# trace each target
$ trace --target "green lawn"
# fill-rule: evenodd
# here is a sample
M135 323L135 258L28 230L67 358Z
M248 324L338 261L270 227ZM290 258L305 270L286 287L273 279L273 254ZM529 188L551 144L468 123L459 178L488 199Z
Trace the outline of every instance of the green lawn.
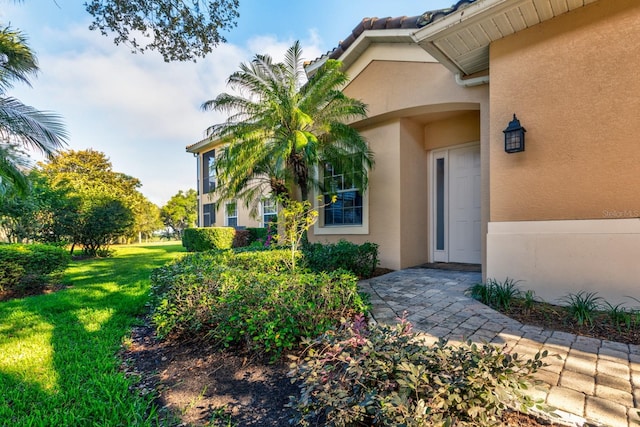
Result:
M122 426L155 425L156 414L150 399L136 396L129 392L130 381L118 370L119 364L117 353L131 326L144 311L149 289L149 275L151 270L175 258L184 249L178 244L119 246L113 258L72 262L65 275L64 282L70 284L70 288L51 294L9 301L0 303L0 426Z

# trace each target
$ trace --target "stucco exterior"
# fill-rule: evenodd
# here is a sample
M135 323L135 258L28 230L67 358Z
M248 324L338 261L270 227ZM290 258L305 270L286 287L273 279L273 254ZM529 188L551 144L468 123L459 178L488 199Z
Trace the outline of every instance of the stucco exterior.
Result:
M640 147L635 133L640 123L640 81L637 77L640 61L636 41L640 33L640 3L633 0L610 0L596 2L494 42L490 49L491 79L490 90L491 166L490 179L491 209L487 245L488 257L485 275L501 280L508 276L521 281L521 287L534 290L543 299L557 301L570 292L595 291L612 303L630 302L625 296L640 296L637 256L640 251L640 183ZM525 152L514 154L504 153L502 132L514 112L527 130Z
M357 243L368 241L379 244L381 266L396 269L420 265L430 261L430 215L429 194L430 178L429 151L488 139L488 133L481 135L480 110L488 107L488 87L464 88L456 84L451 73L415 45L410 49L403 43L400 48L410 60L400 61L388 58L389 45L381 47L371 46L362 60L356 61L347 72L352 79L344 91L348 96L361 100L368 105L368 118L354 124L367 140L376 157L375 167L370 171L369 191L366 198L368 217L361 228L323 227L321 220L310 234L311 241L334 242L344 238ZM486 160L488 150L482 149ZM488 179L484 184L488 191Z
M204 205L214 203L215 205L215 221L212 222L211 226L226 226L225 203L217 203L217 199L213 193L205 191L204 186L205 176L208 176L207 166L204 165L203 159L204 155L212 150L221 148L217 141L208 140L204 140L196 144L191 149L196 158L198 175L197 183L198 217L198 226L201 227L205 226L203 213ZM250 208L246 207L242 201L237 201L237 221L238 227L263 227L260 218L255 218L250 215Z
M640 123L640 81L637 71L640 67L640 56L636 41L640 32L640 2L633 0L609 0L596 2L495 42L490 49L491 79L490 89L491 157L491 221L564 220L611 218L611 212L628 212L628 216L640 217L640 174L637 169L640 162L637 133ZM518 154L506 154L501 143L503 131L515 112L526 130L526 151Z

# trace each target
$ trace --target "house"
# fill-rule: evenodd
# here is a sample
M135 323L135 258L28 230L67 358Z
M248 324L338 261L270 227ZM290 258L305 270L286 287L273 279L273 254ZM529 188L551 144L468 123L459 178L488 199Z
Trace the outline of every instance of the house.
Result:
M351 80L343 92L368 104L368 118L352 123L367 139L377 158L365 195L345 187L341 204L323 210L309 238L321 241L335 241L344 238L357 243L371 241L380 244L381 266L397 269L433 262L481 264L484 277L521 280L520 286L551 302L571 292L596 291L610 302L623 301L625 296L640 296L640 138L633 136L640 126L640 49L636 41L640 36L640 3L636 0L461 0L450 8L412 17L364 19L337 48L307 66L307 74L313 73L328 57L341 60ZM505 132L517 116L525 137L524 152L505 147ZM206 164L206 140L188 148Z

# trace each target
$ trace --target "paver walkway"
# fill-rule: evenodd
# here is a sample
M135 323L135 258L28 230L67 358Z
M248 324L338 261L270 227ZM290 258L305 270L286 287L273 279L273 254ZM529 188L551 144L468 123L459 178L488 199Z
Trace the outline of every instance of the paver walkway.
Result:
M618 427L640 426L640 419L636 409L640 403L640 346L579 336L565 332L545 330L539 327L524 325L465 295L465 290L482 280L480 273L415 268L402 270L361 282L361 289L370 294L374 318L381 323L394 323L406 312L407 318L416 329L429 335L435 340L445 338L453 343L470 339L475 342L490 342L522 355L532 356L543 348L560 357L548 357L545 361L550 364L542 369L535 375L545 383L530 392L534 398L543 398L568 425L584 426L599 425Z

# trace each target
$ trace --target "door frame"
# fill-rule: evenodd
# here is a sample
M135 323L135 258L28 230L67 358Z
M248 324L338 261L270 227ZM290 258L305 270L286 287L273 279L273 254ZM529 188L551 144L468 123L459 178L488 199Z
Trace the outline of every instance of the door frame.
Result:
M429 254L428 256L429 262L449 262L449 151L459 149L471 147L480 147L480 141L473 142L444 147L429 151L428 156L428 166L430 170L428 174L430 181L428 188L428 200ZM436 177L437 171L435 161L440 158L444 158L445 171L444 178L444 225L445 229L444 240L444 250L436 250L437 217L436 212L436 196L437 192L436 185Z

